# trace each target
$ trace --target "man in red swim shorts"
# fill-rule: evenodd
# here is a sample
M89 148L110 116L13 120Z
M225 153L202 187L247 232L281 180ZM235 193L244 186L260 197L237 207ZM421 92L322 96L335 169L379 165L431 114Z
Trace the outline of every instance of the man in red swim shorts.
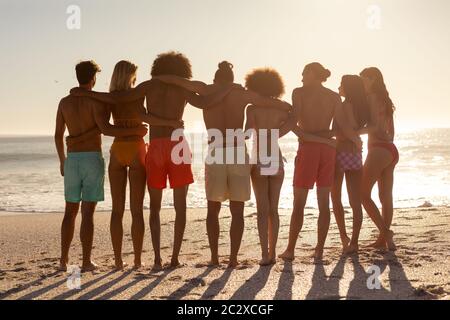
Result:
M294 259L297 239L303 225L304 211L309 190L316 185L319 211L318 230L318 241L315 251L314 258L320 260L323 255L323 251L330 223L330 206L329 199L334 177L336 151L331 144L307 141L306 137L301 139L295 163L294 182L294 206L291 220L288 247L280 257L289 260ZM293 131L298 130L305 134L319 135L323 132L329 132L331 124L337 111L342 105L339 94L326 88L322 84L332 74L319 63L311 63L304 68L303 75L303 87L295 89L293 93L293 104L296 127Z

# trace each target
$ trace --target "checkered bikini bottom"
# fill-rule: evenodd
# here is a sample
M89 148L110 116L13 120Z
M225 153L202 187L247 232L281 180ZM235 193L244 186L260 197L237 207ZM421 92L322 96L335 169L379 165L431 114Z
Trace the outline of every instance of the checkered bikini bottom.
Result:
M346 171L354 171L361 170L363 166L362 155L362 153L339 152L338 152L337 155L337 161L341 170L341 171L345 172Z

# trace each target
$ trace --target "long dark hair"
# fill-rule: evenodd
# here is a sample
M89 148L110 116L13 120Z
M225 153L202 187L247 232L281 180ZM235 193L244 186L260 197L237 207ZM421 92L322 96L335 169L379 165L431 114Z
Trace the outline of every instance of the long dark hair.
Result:
M395 109L395 107L390 97L384 81L384 77L379 69L375 67L370 67L365 69L360 73L361 77L368 78L373 81L372 85L371 90L377 97L385 106L385 111L388 118L392 119Z
M351 104L353 108L353 113L356 121L359 128L363 128L366 124L367 125L370 119L370 107L365 90L364 85L362 78L356 75L344 75L342 78L342 84L345 94L345 101Z
M233 83L234 81L233 64L232 64L227 61L223 61L218 65L218 69L215 74L214 83L222 84L226 84Z

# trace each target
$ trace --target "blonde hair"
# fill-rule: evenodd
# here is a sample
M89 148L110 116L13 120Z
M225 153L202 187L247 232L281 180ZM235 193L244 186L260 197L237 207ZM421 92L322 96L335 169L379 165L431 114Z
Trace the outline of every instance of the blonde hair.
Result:
M138 67L134 64L128 61L123 60L118 62L115 66L112 76L110 84L110 92L127 90L131 88L135 79L137 70Z

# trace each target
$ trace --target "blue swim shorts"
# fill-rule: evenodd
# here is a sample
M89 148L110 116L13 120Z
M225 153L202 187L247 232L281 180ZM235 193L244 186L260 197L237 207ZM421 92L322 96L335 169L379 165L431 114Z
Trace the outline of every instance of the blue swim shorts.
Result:
M76 152L72 153L69 153L64 164L64 178L65 200L70 203L79 203L80 201L91 202L95 202L104 201L104 189L105 163L101 152Z

